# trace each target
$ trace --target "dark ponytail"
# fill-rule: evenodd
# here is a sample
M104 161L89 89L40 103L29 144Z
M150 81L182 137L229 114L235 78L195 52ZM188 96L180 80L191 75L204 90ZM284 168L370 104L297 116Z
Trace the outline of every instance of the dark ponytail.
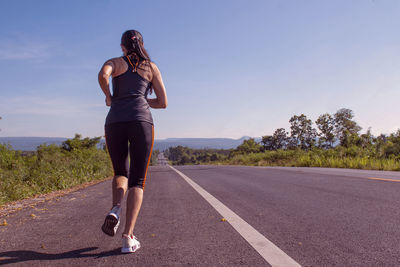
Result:
M123 45L127 50L127 55L136 67L135 68L135 72L137 67L142 69L141 67L141 63L146 63L152 70L152 65L150 64L151 60L150 57L143 44L143 38L139 31L133 30L129 30L125 32L124 32L121 38L121 45ZM151 95L153 90L151 86L148 89Z
M131 60L138 63L139 66L142 62L145 62L150 63L151 61L150 57L143 45L143 38L139 31L133 30L129 30L125 32L124 32L121 38L121 45L123 45L127 50L127 54Z

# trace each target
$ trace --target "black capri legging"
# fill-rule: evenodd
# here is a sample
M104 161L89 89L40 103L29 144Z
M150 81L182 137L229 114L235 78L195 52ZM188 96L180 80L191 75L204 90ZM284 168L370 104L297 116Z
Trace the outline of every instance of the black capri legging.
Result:
M144 189L147 172L151 156L154 140L154 128L151 123L139 121L130 121L126 122L118 122L105 125L105 134L106 144L113 166L115 176L124 176L128 178L128 187L139 187ZM129 162L128 153L130 156L130 164Z

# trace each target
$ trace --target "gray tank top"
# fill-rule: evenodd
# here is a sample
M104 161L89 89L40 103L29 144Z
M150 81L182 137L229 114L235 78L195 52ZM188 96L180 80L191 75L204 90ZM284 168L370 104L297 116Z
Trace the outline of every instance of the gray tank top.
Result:
M128 58L124 55L123 59L127 62L128 70L124 73L118 76L112 78L112 88L113 90L111 106L105 121L105 125L117 122L130 121L144 121L153 124L153 121L151 111L146 99L148 92L151 87L151 82L147 80L137 73L132 67Z

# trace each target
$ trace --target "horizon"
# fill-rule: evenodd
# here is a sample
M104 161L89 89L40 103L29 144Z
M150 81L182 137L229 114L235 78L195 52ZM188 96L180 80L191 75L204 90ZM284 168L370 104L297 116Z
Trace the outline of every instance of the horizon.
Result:
M90 136L104 136L104 122L108 109L104 103L104 96L97 82L97 73L107 59L121 55L119 44L121 35L126 29L137 29L142 33L145 46L162 73L170 105L164 110L152 110L155 126L155 139L180 138L222 138L239 139L244 136L259 136L272 135L275 129L284 128L290 132L290 116L304 114L314 122L320 114L332 114L341 108L349 108L355 113L354 119L362 128L362 134L370 127L373 135L395 133L400 127L400 123L395 112L400 94L400 36L393 34L400 27L400 1L344 1L324 2L313 0L305 2L253 1L245 4L237 0L228 1L178 2L151 1L139 3L128 1L115 2L103 0L92 3L77 1L58 3L50 1L33 2L25 0L3 4L0 20L4 29L0 41L0 70L3 75L0 97L0 137L48 137L73 138L75 133ZM133 8L144 11L132 15ZM153 19L149 20L147 14L153 14Z
M228 139L239 140L245 138L260 138L262 137L254 136L243 136L239 138L221 137L173 137L161 138L157 138L154 140L158 140L177 139ZM60 138L69 139L74 137L68 137L48 136L0 136L0 138ZM90 138L99 137L99 136L82 136L83 138L88 137ZM104 136L100 136L103 138L101 139L104 139Z

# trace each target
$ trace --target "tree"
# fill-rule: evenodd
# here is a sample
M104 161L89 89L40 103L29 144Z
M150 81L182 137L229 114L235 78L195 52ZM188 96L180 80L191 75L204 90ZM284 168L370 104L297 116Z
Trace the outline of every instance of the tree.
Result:
M263 145L264 150L274 150L286 148L288 140L287 134L288 134L284 128L280 128L276 130L275 131L272 136L268 135L262 137L262 141L261 142Z
M96 146L99 142L101 138L102 137L97 137L91 138L87 137L82 139L82 136L79 134L75 134L75 137L72 139L68 139L62 143L62 148L65 150L70 151L82 149L86 149L95 148Z
M288 139L288 135L287 137L288 132L283 128L279 128L276 130L275 131L273 135L273 138L276 149L283 149L287 147Z
M400 129L398 129L396 133L391 133L387 138L387 140L384 146L384 155L387 157L393 156L398 158L400 161Z
M384 156L385 153L384 148L385 150L385 145L387 141L387 136L384 134L380 134L380 135L376 137L373 140L374 145L375 143L375 152L376 156L380 157Z
M334 143L336 138L334 133L335 127L335 121L333 117L328 113L327 113L320 115L316 121L315 122L320 132L318 135L320 137L319 142L320 147L327 148L333 147L333 143Z
M218 159L218 155L215 153L213 153L210 158L211 161L217 161Z
M301 148L302 149L308 149L315 145L315 139L317 134L315 129L312 128L312 121L309 119L303 114L299 115L301 116L294 115L289 121L291 124L291 136L292 146L297 146Z
M182 146L178 146L176 147L172 147L168 148L167 153L165 153L169 160L174 161L179 161L186 155L187 157L186 148Z
M262 138L261 142L263 146L264 150L274 150L276 149L274 145L274 140L273 136L269 135L265 135L267 136L262 136Z
M191 163L192 161L192 160L185 152L185 155L184 153L178 162L178 165L184 165L188 163Z
M365 149L366 148L371 148L373 146L375 138L374 137L371 132L371 129L370 126L365 134L361 134L359 139L359 143L356 145L358 145Z
M345 139L355 134L358 135L359 132L362 128L353 120L354 114L352 110L346 108L342 108L337 111L334 115L335 128L335 132L337 137L340 141L340 144L343 145L346 141Z
M237 149L235 150L241 154L256 153L261 151L262 146L258 143L252 138L246 140L244 140L243 143L236 148Z
M345 130L342 135L341 137L341 141L340 142L341 146L348 148L348 147L360 145L360 138L358 134L356 133L351 133L347 130Z

